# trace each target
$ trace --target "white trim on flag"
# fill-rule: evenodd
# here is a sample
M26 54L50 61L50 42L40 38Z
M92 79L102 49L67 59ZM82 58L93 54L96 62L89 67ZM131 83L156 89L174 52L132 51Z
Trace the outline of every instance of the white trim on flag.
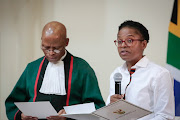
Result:
M166 64L166 68L171 72L171 74L175 80L176 79L179 83L180 81L180 70L169 64Z

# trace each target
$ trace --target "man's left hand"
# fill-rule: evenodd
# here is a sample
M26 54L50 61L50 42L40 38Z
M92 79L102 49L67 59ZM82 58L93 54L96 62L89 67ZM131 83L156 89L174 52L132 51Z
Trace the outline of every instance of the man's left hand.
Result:
M63 109L59 111L58 114L59 116L54 116L47 117L47 120L66 120L66 118L62 116L60 116L62 114L66 114L65 110Z

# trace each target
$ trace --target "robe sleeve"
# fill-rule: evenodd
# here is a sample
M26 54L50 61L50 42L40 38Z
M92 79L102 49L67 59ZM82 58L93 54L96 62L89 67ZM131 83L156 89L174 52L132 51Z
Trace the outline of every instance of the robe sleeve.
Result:
M82 99L83 103L94 102L96 109L98 109L106 105L105 104L105 103L103 99L99 88L97 79L95 74L92 68L90 66L84 71L86 71L86 75L83 77L85 77L83 83Z
M5 102L6 112L7 116L9 120L21 120L21 114L22 112L18 109L14 103L15 102L22 102L27 101L28 95L26 91L26 82L27 66L26 68L16 84L9 96L7 98Z

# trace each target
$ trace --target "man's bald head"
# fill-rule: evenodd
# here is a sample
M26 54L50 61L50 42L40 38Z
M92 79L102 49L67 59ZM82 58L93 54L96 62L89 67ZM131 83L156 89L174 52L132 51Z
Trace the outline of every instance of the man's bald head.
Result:
M48 60L49 61L56 64L61 58L65 53L65 47L68 46L69 40L69 38L66 38L66 30L65 26L61 23L54 21L47 23L44 27L42 32L41 43L41 47L45 55Z
M47 23L44 27L42 33L42 38L45 37L49 36L50 35L56 35L57 37L61 37L61 39L65 39L66 37L66 28L62 23L55 21L54 21Z

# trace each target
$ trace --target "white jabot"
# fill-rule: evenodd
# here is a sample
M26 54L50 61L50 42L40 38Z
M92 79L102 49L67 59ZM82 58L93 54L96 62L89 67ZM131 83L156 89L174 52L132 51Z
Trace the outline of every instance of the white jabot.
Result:
M39 91L41 93L48 94L65 95L66 95L65 84L65 77L64 66L64 62L61 60L66 56L67 52L66 50L64 56L62 56L62 58L55 64L51 62L48 63L45 73L43 80L42 85Z

